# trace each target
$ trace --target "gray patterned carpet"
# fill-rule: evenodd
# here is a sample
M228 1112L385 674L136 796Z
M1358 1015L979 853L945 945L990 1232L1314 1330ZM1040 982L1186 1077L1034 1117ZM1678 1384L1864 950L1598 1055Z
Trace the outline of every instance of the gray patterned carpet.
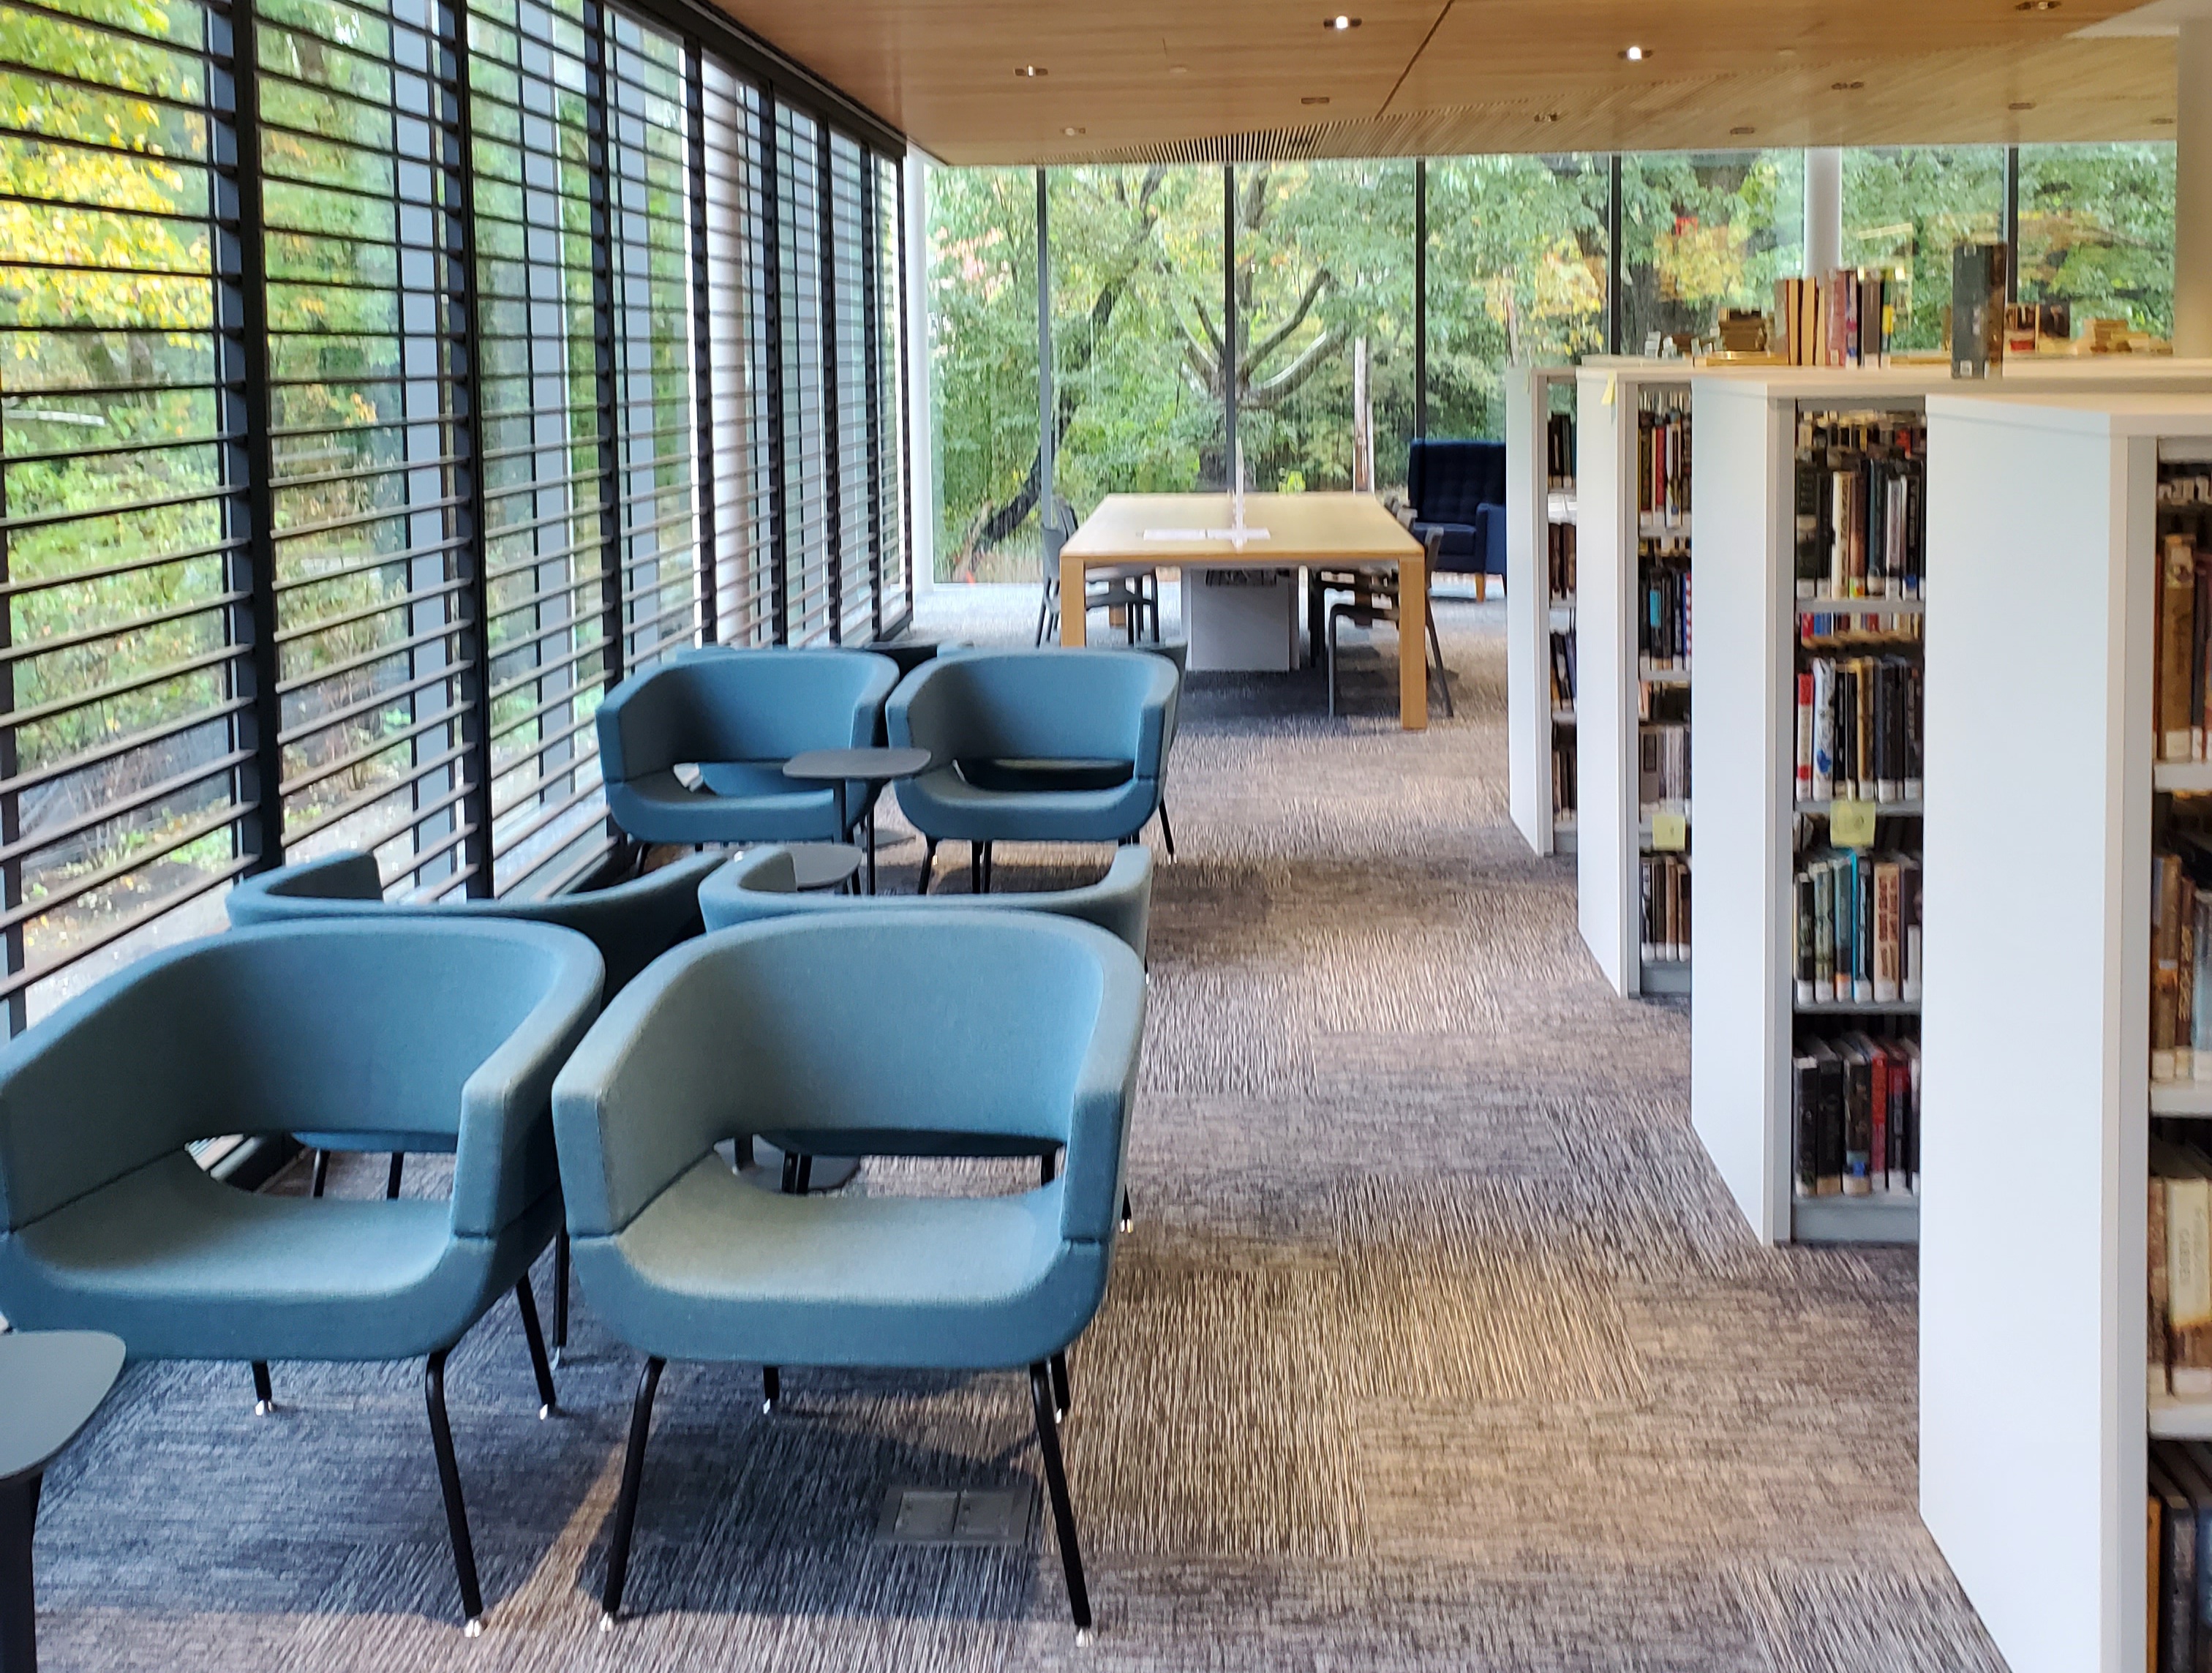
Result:
M1328 721L1311 679L1194 679L1170 782L1181 859L1163 867L1155 909L1152 1028L1132 1163L1139 1214L1103 1317L1076 1352L1068 1456L1101 1632L1078 1651L1048 1531L1019 1551L887 1547L872 1536L887 1484L1024 1485L1038 1479L1022 1378L786 1374L787 1409L763 1418L751 1374L673 1366L663 1385L626 1622L601 1637L594 1604L635 1360L579 1308L561 1414L540 1424L513 1308L499 1309L454 1356L448 1385L491 1612L482 1640L462 1639L416 1367L276 1367L279 1412L257 1421L246 1368L140 1367L50 1483L38 1549L51 1669L955 1670L1981 1670L2001 1665L1914 1514L1914 1268L1910 1255L1767 1250L1750 1243L1686 1126L1686 1013L1613 998L1577 941L1571 868L1529 857L1507 823L1500 606L1440 608L1461 717L1414 737L1396 731L1391 666L1372 649L1353 653L1347 720ZM935 594L924 621L978 639L1026 639L1031 594L978 587ZM1069 862L1005 849L1001 887L1037 885ZM933 1189L927 1171L871 1166L854 1189ZM347 1191L380 1189L381 1160L338 1171ZM890 876L908 887L920 845L902 831Z

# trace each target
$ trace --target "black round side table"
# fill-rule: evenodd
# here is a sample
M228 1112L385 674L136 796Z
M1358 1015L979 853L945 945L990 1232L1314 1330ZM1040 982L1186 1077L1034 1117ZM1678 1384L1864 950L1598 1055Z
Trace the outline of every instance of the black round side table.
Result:
M836 791L839 831L847 830L846 785L855 781L867 785L866 893L876 894L874 803L884 784L925 771L932 763L929 751L913 747L811 750L789 758L781 768L785 776L794 781L830 783Z

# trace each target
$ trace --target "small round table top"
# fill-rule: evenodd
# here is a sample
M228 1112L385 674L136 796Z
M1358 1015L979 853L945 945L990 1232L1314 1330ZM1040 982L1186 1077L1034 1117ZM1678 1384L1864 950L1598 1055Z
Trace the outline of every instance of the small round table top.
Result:
M844 884L858 872L865 855L857 845L828 843L781 843L793 860L796 890L805 891L834 888Z
M71 1441L98 1409L122 1371L125 1344L113 1335L94 1331L16 1331L0 1335L0 1481L9 1481L40 1471Z
M822 782L845 781L883 782L911 776L927 770L932 760L929 751L917 747L819 749L798 754L786 762L781 770L787 779Z

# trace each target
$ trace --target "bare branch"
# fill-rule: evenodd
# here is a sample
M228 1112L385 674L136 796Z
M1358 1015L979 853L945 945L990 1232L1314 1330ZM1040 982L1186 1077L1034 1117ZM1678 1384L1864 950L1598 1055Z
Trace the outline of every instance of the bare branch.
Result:
M1322 294L1333 283L1333 276L1327 268L1322 268L1313 277L1289 319L1260 344L1249 347L1240 365L1240 374L1249 375L1255 371L1302 325Z
M1343 346L1343 339L1332 331L1325 331L1285 368L1273 377L1249 386L1249 391L1240 394L1240 406L1248 405L1258 411L1272 408L1292 394L1309 380Z

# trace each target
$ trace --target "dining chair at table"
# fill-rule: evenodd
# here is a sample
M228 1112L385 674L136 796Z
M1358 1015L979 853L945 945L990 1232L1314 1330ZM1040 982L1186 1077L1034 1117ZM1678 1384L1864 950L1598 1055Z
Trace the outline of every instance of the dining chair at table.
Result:
M427 1408L465 1618L473 1635L483 1609L445 1399L447 1354L501 1296L517 1299L544 1418L556 1403L528 1277L561 1221L562 1204L549 1104L554 1078L598 1013L602 961L583 935L541 924L360 920L245 928L150 954L76 998L0 1049L0 1314L25 1329L104 1329L122 1339L131 1359L250 1362L264 1411L271 1404L269 1362L424 1360ZM208 1175L187 1147L215 1135L284 1133L298 1128L382 1133L395 1148L441 1138L456 1152L450 1200L319 1200L241 1191Z
M1347 618L1364 630L1388 623L1404 631L1404 609L1396 571L1328 570L1317 575L1312 597L1326 605L1326 646L1328 712L1333 718L1337 711L1337 648L1339 624ZM1425 585L1428 571L1425 567L1425 587L1422 603L1423 624L1428 642L1431 678L1437 684L1448 718L1455 714L1449 666L1445 664L1433 612L1433 602ZM1443 545L1443 532L1431 527L1423 537L1427 562L1435 563ZM1330 593L1348 594L1334 602L1326 602Z
M624 1591L655 1391L666 1360L972 1372L1027 1368L1039 1447L1077 1629L1091 1621L1048 1365L1085 1329L1105 1295L1146 1007L1142 967L1125 945L1094 926L1014 911L952 913L910 907L761 922L711 934L662 960L613 1001L562 1073L553 1095L564 1193L579 1280L611 1332L644 1354L607 1558L602 1626L614 1624ZM1053 1180L1018 1195L818 1197L766 1193L742 1181L715 1149L727 1137L769 1129L890 1149L908 1135L963 1131L1062 1146L1066 1163Z
M642 875L602 888L536 897L515 896L430 901L386 898L378 863L369 853L345 850L250 877L223 896L229 922L234 927L354 919L534 922L574 930L591 940L604 961L603 997L611 997L663 952L702 931L698 886L726 861L724 854L690 855ZM393 1148L390 1133L295 1132L299 1143L315 1153L309 1194L323 1195L331 1153L389 1151L386 1196L398 1197L406 1149ZM556 1240L553 1364L560 1365L567 1346L569 1308L568 1249L564 1228ZM419 1152L452 1152L451 1135L416 1135L409 1147Z
M618 684L597 711L598 735L609 812L622 831L640 843L686 845L847 841L872 812L866 783L848 783L842 822L836 786L795 783L781 772L790 757L817 750L866 748L876 745L885 701L898 682L898 666L890 658L859 649L709 647L683 653ZM688 786L679 769L697 769L698 788Z
M890 744L927 749L937 765L894 787L899 807L926 840L918 893L928 891L937 846L947 840L969 844L971 885L977 893L989 888L990 845L996 842L1130 842L1159 811L1180 688L1180 674L1170 658L1147 650L1052 650L973 651L926 664L900 684L884 711Z

